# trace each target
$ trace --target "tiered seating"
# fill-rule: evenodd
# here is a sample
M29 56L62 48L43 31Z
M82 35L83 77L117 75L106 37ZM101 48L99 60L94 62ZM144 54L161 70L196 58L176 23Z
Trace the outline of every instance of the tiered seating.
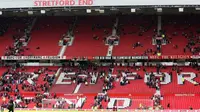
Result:
M154 54L155 47L152 43L152 36L158 32L156 32L157 26L157 20L156 16L120 16L119 19L119 27L118 33L120 33L120 44L114 47L112 56L125 56L146 55L150 55ZM70 57L93 56L105 56L107 52L108 48L104 42L105 38L111 34L112 27L114 23L115 17L103 17L94 16L90 17L78 17L74 34L75 38L72 46L69 46L66 50L65 55ZM162 46L162 55L190 55L194 54L195 55L199 53L198 51L193 53L190 50L195 49L195 47L199 49L199 26L200 24L198 20L199 16L178 16L174 17L166 16L162 16L162 30L166 35L167 39L170 43ZM68 30L70 24L72 24L72 17L39 17L35 26L31 34L31 39L25 51L19 54L22 55L33 55L37 56L48 55L58 55L60 48L58 44L59 40ZM11 18L12 22L13 21L7 33L0 38L1 40L0 55L5 55L5 47L12 46L12 38L15 34L15 37L19 37L24 35L24 29L28 26L22 21L29 18ZM185 46L191 41L196 42L194 45L190 46L190 49ZM141 46L133 48L133 45L140 41ZM152 49L152 52L147 52L147 49ZM107 29L108 34L104 33ZM21 30L19 33L19 28ZM48 49L51 48L51 50Z
M59 51L60 51L60 47L58 43L64 33L65 34L68 30L70 23L71 25L72 19L71 17L38 17L38 19L34 28L32 32L31 39L27 46L28 50L26 50L25 55L43 56L54 56L58 55Z
M147 55L153 55L155 50L155 46L151 44L153 35L157 33L156 31L157 27L157 16L120 16L119 19L119 23L118 32L120 35L120 44L114 47L112 55L115 56L124 56ZM64 55L69 57L96 56L106 56L108 48L104 43L105 38L111 34L112 27L114 23L115 17L106 17L90 16L88 17L78 17L76 25L74 34L75 38L72 46L68 47ZM199 49L199 27L198 16L180 16L174 17L166 16L162 16L162 30L166 35L167 40L171 43L162 46L162 55L183 55L185 54L190 55L194 54L195 55L199 53L198 51L193 53L189 51L197 48ZM59 40L68 30L70 24L72 24L72 17L39 17L33 30L31 34L31 39L25 51L18 55L33 55L37 56L48 55L57 55L60 50L60 46L58 44ZM0 55L6 54L5 53L4 49L9 46L13 47L12 46L12 39L13 35L19 37L24 35L24 29L28 26L22 21L28 18L12 18L13 22L8 30L9 33L5 33L0 39L1 39ZM192 49L190 49L185 46L192 41L197 43L189 47ZM142 45L134 48L133 46L138 42ZM104 33L107 29L108 34ZM19 33L19 28L21 30ZM51 50L48 49L51 48Z
M195 109L199 109L200 105L200 103L199 96L167 96L165 97L164 95L164 100L162 102L163 107L166 109L188 109L192 108ZM169 105L170 107L167 106Z
M9 67L1 67L0 70L0 75L1 75L7 71Z
M8 41L10 37L11 38L13 39L13 42L9 44L7 43L6 42L7 46L5 49L6 49L6 50L4 55L9 56L16 56L23 55L24 48L22 44L22 43L19 42L20 38L24 36L25 34L25 32L31 20L31 18L27 17L21 17L23 18L18 17L10 19L12 20L12 24L10 28L13 28L8 30L8 31L10 35L7 36L5 35L8 39Z
M62 84L55 84L58 82L56 81L53 87L51 88L50 92L55 93L53 92L60 93L72 94L77 85L77 83L71 83L70 85ZM60 74L57 78L57 81L58 80L61 74L64 73L65 70L62 70ZM72 68L68 68L74 72L78 70L76 69Z
M156 72L156 67L114 67L112 71L112 76L117 78L119 74L123 71L129 71L129 73L135 72L140 75L142 79L130 80L130 84L125 85L121 87L119 80L114 81L112 89L108 90L109 97L113 97L132 98L134 101L136 103L128 108L136 108L141 103L149 105L152 104L150 98L156 93L155 89L151 88L144 83L144 77L145 71L149 72ZM187 102L192 101L191 99L197 98L199 96L193 96L199 92L199 87L191 83L186 81L182 86L177 83L177 72L172 71L172 67L167 67L162 69L161 68L161 72L172 72L171 78L172 80L171 82L165 85L161 85L160 88L161 95L163 96L163 100L161 102L166 109L169 102L171 106L170 109L174 109L181 108L187 109L189 104L181 105L178 104L178 97ZM34 97L36 93L43 93L47 91L39 86L46 84L46 73L50 76L54 75L59 67L49 67L46 70L42 67L26 67L22 68L17 68L16 73L22 72L22 74L27 75L33 72L37 73L39 69L43 71L41 75L35 80L36 86L33 90L27 89L35 86L25 87L29 85L27 81L23 82L25 83L16 85L17 81L16 79L11 86L13 92L8 92L11 96L14 95L14 92L18 85L19 92L17 92L27 98L28 97ZM76 93L83 94L84 97L87 97L87 100L83 108L90 108L92 104L94 96L98 93L102 92L104 82L104 78L100 79L100 75L97 80L96 84L86 84L82 83L82 84ZM71 98L70 96L66 96L63 94L72 94L77 86L77 82L67 85L59 84L55 81L51 87L50 94L56 93L58 97ZM97 71L95 72L105 71L107 76L110 67L98 67L97 69L87 68L81 71L75 67L67 67L62 69L61 73L68 71L75 72L81 74L88 74L88 72ZM194 80L200 83L199 73L196 69L189 67L179 67L180 72L192 72L197 74L197 76ZM7 71L8 68L1 68L0 71L2 74ZM32 107L37 104L33 102L29 103L28 107ZM197 108L199 105L191 103L192 108ZM185 94L191 95L184 99L181 95ZM88 82L92 81L90 75L86 80ZM109 102L103 102L104 108ZM10 69L8 73L14 73ZM175 103L173 102L172 98L175 98ZM0 92L5 92L2 88ZM5 83L3 87L8 86ZM9 74L7 73L6 77L8 77ZM37 105L41 104L40 101ZM58 81L58 76L56 80ZM15 79L15 76L12 77ZM49 97L53 97L52 95ZM47 96L42 96L45 97ZM176 100L177 97L177 102Z
M1 26L0 24L0 36L3 36L5 32L7 32L9 26L10 20L10 18L2 17L0 19Z
M126 93L137 94L143 96L147 96L151 97L155 92L155 89L151 88L150 88L144 83L144 79L138 79L136 80L130 80L130 84L124 86L120 86L120 81L116 82L115 82L114 86L116 87L110 90L109 89L109 93ZM130 72L137 72L139 76L140 75L143 78L144 78L145 73L144 72L143 70L142 72L142 67L140 70L129 67L115 67L113 73L115 75L117 75L121 72L119 71L123 72L121 71L126 71L128 70Z
M77 93L81 94L84 93L95 93L102 92L103 80L104 79L100 79L100 75L98 76L96 84L90 84L91 78L91 77L89 74L88 77L86 80L88 83L88 85L82 84L80 88L78 89ZM55 92L60 93L70 94L74 93L75 89L78 84L77 85L77 81L75 82L74 83L72 79L71 81L73 82L70 84L56 84L52 87L51 92ZM86 72L84 71L91 72L96 72L100 73L100 71L104 71L106 72L108 71L108 67L100 67L96 69L98 70L92 70L94 69L90 68L83 70L80 72L80 69L73 67L75 68L67 67L67 70L65 67L61 73L68 73L65 71L75 72L80 74L84 74ZM67 88L69 89L64 89ZM68 77L70 77L69 75ZM66 76L67 78L67 75Z
M75 35L75 39L72 46L68 47L66 50L65 55L71 57L76 56L74 57L91 56L106 56L107 51L108 47L106 46L105 45L104 41L103 41L107 35L105 35L104 30L106 30L111 34L112 27L114 23L112 20L115 18L109 17L100 17L96 16L92 17L88 16L90 17L78 17L77 24L77 28L75 29L76 31L74 35Z
M10 92L12 93L12 92L14 92L14 90L15 90L16 86L18 86L17 88L19 89L20 93L24 93L24 92L37 92L37 91L40 92L42 90L38 89L38 90L35 89L34 90L30 90L30 89L22 89L23 87L22 86L23 84L26 84L24 85L25 86L25 85L31 85L31 83L28 81L28 78L32 78L32 80L34 81L35 85L42 85L45 84L46 82L45 82L46 80L43 79L46 77L46 74L48 74L48 76L51 76L52 77L53 75L55 75L56 72L57 70L57 67L50 67L50 68L45 68L45 67L22 67L22 68L18 68L14 71L11 69L10 68L1 68L2 73L1 74L5 74L2 77L10 77L10 78L13 77L14 78L14 82L12 82L13 85L11 85L11 87L12 88ZM39 74L37 77L34 77L34 75L33 74ZM20 80L24 83L20 83ZM7 83L5 83L5 87L7 85ZM39 74L39 71L41 71L41 73ZM19 78L18 76L20 76ZM34 78L32 78L33 76ZM44 91L43 89L42 91ZM26 81L24 82L24 81Z
M32 108L35 106L41 108L43 98L51 99L60 97L69 98L76 101L73 103L77 103L77 97L87 97L87 100L83 106L84 109L90 109L94 103L94 97L99 93L108 94L109 97L122 98L129 98L133 99L133 104L127 109L137 109L140 103L151 106L152 102L151 97L157 93L162 96L161 100L161 104L164 108L175 109L187 109L192 108L197 109L200 107L199 96L199 84L193 83L186 80L183 84L178 84L180 81L179 77L181 72L188 72L186 77L189 77L189 72L195 73L196 77L193 79L200 84L200 73L198 65L196 67L162 67L159 71L163 73L166 72L172 77L169 79L163 78L171 81L167 84L161 84L162 77L155 76L150 72L159 72L156 67L136 67L132 64L131 67L118 66L110 67L95 67L90 64L88 68L84 68L85 63L83 64L81 62L79 67L63 67L57 77L55 75L59 67L24 67L18 68L2 67L0 69L1 78L0 79L0 96L6 97L6 100L13 96L14 100L18 97L22 97L22 107L28 107ZM133 16L131 17L123 16L119 18L119 30L120 38L119 45L115 46L114 47L112 56L125 56L148 55L154 55L155 47L152 43L152 36L156 34L157 20L154 16ZM74 41L72 46L67 46L65 53L65 56L72 57L79 57L106 56L108 48L105 44L105 38L111 34L113 23L115 18L109 17L78 17L78 19L74 34ZM193 52L192 49L198 49L200 41L198 30L200 24L195 17L187 18L187 16L173 17L163 16L162 33L166 34L166 38L170 42L166 45L162 45L162 55L181 55L185 54L190 55L197 54L200 52ZM72 18L62 17L51 17L47 19L46 17L40 17L33 30L31 38L26 50L18 55L34 55L38 56L47 55L58 55L60 48L58 44L59 40L68 30ZM0 39L0 55L4 55L4 52L7 46L14 44L12 37L17 38L24 35L24 29L27 25L18 19L14 19L13 22L8 30ZM137 73L137 78L128 80L126 84L121 84L121 79L123 80L122 70L128 73ZM72 81L72 84L58 84L57 82L63 72L67 74L68 70L74 72L73 77L66 75L62 78L68 78L61 81L65 82ZM145 83L144 81L149 80L145 76L148 71L149 75L153 75L159 88L151 86L154 84ZM98 75L95 83L91 83L93 72ZM46 106L50 108L58 101L53 100ZM102 105L105 109L109 102L102 101ZM140 46L136 46L133 45L139 41ZM123 104L123 101L118 101L119 105ZM50 81L46 81L52 78L56 80ZM0 99L0 104L5 101L1 101L4 99ZM26 99L30 99L26 105ZM103 77L101 70L105 73ZM65 94L76 94L71 96ZM113 77L104 77L110 75ZM126 81L127 76L124 76ZM163 76L164 74L158 74ZM30 80L31 77L35 77ZM36 92L39 95L35 95Z
M7 47L13 43L12 38L12 31L14 26L15 25L11 24L11 18L1 18L0 23L1 21L1 25L0 25L2 28L1 27L2 36L0 36L0 54L1 56L5 55L5 51L6 47ZM5 29L6 25L8 28Z
M120 39L120 43L119 45L114 47L113 52L113 56L131 56L140 55L144 55L144 53L147 49L151 49L154 50L155 48L156 47L152 45L152 37L154 34L154 30L157 29L157 20L156 16L123 16L119 18L120 22L120 33L121 31ZM143 47L139 46L140 47L133 48L133 45L137 43L138 42L140 42L141 43ZM148 52L147 55L149 54Z
M79 94L84 93L101 93L102 92L103 82L104 84L104 79L102 78L101 80L100 75L98 75L97 80L98 81L94 84L90 84L89 86L87 85L82 85L82 87L80 88L78 93L81 93ZM99 73L102 71L105 71L107 74L109 67L98 67L96 71ZM90 68L88 70L89 71L95 71ZM90 83L91 78L89 78L88 81Z
M22 105L19 107L32 107L36 105L37 104L38 105L42 102L38 99L40 99L40 96L37 96L36 101L31 99L34 99L36 93L43 94L44 92L48 92L53 83L53 81L49 80L56 74L57 68L58 67L52 67L48 68L42 67L20 67L22 68L17 68L15 71L15 68L8 68L6 71L5 68L1 68L1 71L5 71L1 77L2 77L0 81L1 81L0 95L4 97L2 98L9 99L12 97L17 101L16 99L19 99L17 105ZM9 100L5 100L1 99L1 103L7 102ZM25 99L31 100L27 102L30 102L26 104L25 105L26 100ZM14 97L17 96L19 97ZM29 79L30 77L30 81Z
M162 16L163 23L162 28L166 34L167 38L168 39L170 43L166 45L162 46L162 54L165 55L192 55L190 49L186 48L186 46L189 42L193 42L195 44L190 48L198 47L200 46L199 43L200 39L199 38L199 28L200 24L199 19L198 21L199 16ZM197 52L193 54L197 54L200 52ZM184 49L186 50L184 53Z
M186 81L184 85L178 85L177 76L177 72L173 71L172 72L172 82L166 85L161 86L161 94L177 94L175 93L182 94L198 93L199 93L199 87L197 86L195 86L191 83L187 81ZM183 73L184 72L192 72L197 74L197 76L194 80L199 83L200 81L199 72L200 74L200 72L190 67L180 67ZM170 72L171 70L171 68L166 68L168 69L163 69L163 71Z
M38 76L39 77L35 79L37 80L33 80L36 85L43 85L47 82L47 78L45 81L44 79L46 78L46 74L49 74L47 75L51 77L56 74L58 68L56 67L47 67L45 71L44 69L44 72L43 72ZM28 73L38 72L39 68L41 70L46 68L42 67L33 67L35 68L29 67L25 67L24 69L25 71L23 72ZM37 91L45 91L41 89L40 89ZM25 91L23 92L28 92L24 90L21 92ZM28 84L29 84L27 80L26 82ZM32 92L31 90L30 92Z
M147 86L144 82L144 73L145 75L144 69L148 72L156 72L156 68L154 67L142 67L138 68L124 67L115 67L114 70L114 74L117 74L117 71L122 70L128 70L131 72L135 72L139 74L142 78L141 80L132 80L130 85L125 85L130 87L127 88L121 87L120 88L119 84L116 84L114 89L109 91L109 92L113 93L117 92L121 92L123 93L125 91L128 93L143 94L147 95L149 94L153 94L155 93L155 89L152 89ZM191 83L186 81L184 85L179 85L177 80L177 73L176 71L172 71L172 67L167 67L162 69L161 68L161 72L165 72L169 73L172 72L172 76L171 77L172 81L168 84L164 85L161 85L161 94L165 95L178 94L183 94L198 93L199 91L199 87L197 86L193 86L195 85ZM197 76L194 80L197 82L200 82L200 77L198 76L200 72L197 70L191 67L180 67L181 72L191 72L197 74ZM124 91L117 91L119 90L124 90ZM120 82L115 82L118 83Z

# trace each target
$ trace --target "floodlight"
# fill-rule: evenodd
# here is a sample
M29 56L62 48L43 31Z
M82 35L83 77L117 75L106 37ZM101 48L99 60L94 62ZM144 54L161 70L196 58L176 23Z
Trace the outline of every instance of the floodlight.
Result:
M41 10L41 14L45 14L47 12L45 10Z
M179 12L184 12L184 8L179 8Z
M86 9L87 14L88 13L91 13L91 9Z
M131 12L136 12L136 9L132 8L131 7Z

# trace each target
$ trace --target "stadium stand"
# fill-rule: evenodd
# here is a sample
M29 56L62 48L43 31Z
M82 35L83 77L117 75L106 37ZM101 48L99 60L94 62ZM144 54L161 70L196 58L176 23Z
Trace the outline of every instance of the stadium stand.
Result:
M0 37L1 41L0 39L1 42L0 53L2 57L5 53L5 48L12 43L12 38L10 34L7 32L10 32L12 29L8 26L10 26L10 22L8 18L1 18L1 32L0 30L1 34L1 39Z
M74 33L75 39L73 45L73 46L68 47L64 55L68 56L69 57L87 57L102 56L106 56L107 52L108 46L105 45L105 38L111 34L112 28L112 27L114 24L113 19L114 21L114 17L110 17L104 16L100 17L96 16L92 17L78 17L75 30ZM102 21L102 20L106 20L107 21Z
M63 34L67 33L70 26L69 26L72 21L72 18L68 17L60 17L62 18L54 17L38 17L32 32L31 39L27 47L28 49L27 51L26 49L25 55L42 56L56 56L60 50L59 41L62 37ZM52 46L50 51L49 49L49 44ZM49 42L46 42L47 41Z
M30 36L30 32L28 31L29 27L29 26L31 23L31 18L27 17L22 18L16 17L12 19L13 23L12 24L12 28L11 26L12 30L10 32L11 36L10 39L12 36L13 41L10 45L6 47L5 55L8 56L18 56L23 55L23 51L25 50L24 47L23 43L24 41L28 41L28 40ZM7 38L9 38L8 36Z
M175 54L182 55L191 55L198 54L199 52L199 31L198 33L199 26L199 22L195 19L200 17L193 15L191 16L178 16L170 17L172 16L165 17L164 15L163 20L163 32L166 33L168 44L165 46L163 46L163 53L166 55L171 55ZM179 41L180 40L182 41ZM171 50L172 49L174 50Z
M120 36L121 36L119 45L114 47L113 52L113 56L128 56L147 55L153 55L155 50L155 48L152 44L152 38L155 33L157 33L157 20L156 16L125 16L121 18L120 19L120 29L119 27L120 32ZM141 43L139 44L137 46L137 43ZM127 50L124 50L125 49Z
M1 82L1 96L7 99L14 98L16 104L16 108L32 108L36 106L41 109L42 105L50 106L55 106L57 102L61 103L62 101L64 107L61 108L74 108L65 100L70 99L70 101L76 104L78 101L77 97L86 98L87 100L82 108L89 109L93 106L98 105L102 108L105 108L107 104L108 106L105 95L108 97L108 100L113 97L118 98L131 98L135 103L128 108L133 109L137 109L142 104L141 108L147 108L148 106L152 107L158 105L164 105L164 108L177 109L187 109L188 104L176 105L176 98L189 101L196 101L190 98L197 98L192 95L198 93L199 88L195 83L187 82L183 85L178 84L177 79L179 80L176 73L182 73L184 72L188 74L192 72L199 76L199 68L185 67L164 67L157 71L155 67L116 67L112 68L108 67L77 68L71 67L63 67L57 78L56 77L58 67L24 67L16 65L11 68L1 68L2 77ZM169 72L168 75L172 77L169 80L167 76L158 75L156 78L152 73L160 72L162 73ZM95 97L98 98L97 102L93 105L93 100L96 94L96 93L104 92ZM189 105L193 107L194 109L198 109L198 104L190 102ZM163 80L169 84L163 85L157 85L156 82L161 83ZM149 72L150 77L150 81L144 82ZM42 98L46 98L46 102L49 102L50 104L42 102ZM188 100L184 98L183 94L187 94L192 96L186 96ZM200 80L199 78L195 78L195 81L199 82ZM101 101L105 96L105 102ZM92 78L98 76L96 80ZM79 94L69 95L73 93L77 93ZM173 105L168 108L168 104ZM109 76L110 72L114 75ZM118 106L121 105L119 100ZM178 95L173 97L173 94ZM91 84L92 80L94 84ZM51 98L56 98L54 100ZM62 75L64 72L64 76ZM79 87L77 91L77 87ZM58 99L62 98L62 100ZM151 102L155 102L154 104ZM152 78L154 77L157 79ZM123 99L122 102L123 105Z
M200 72L200 33L199 28L200 24L198 20L200 17L198 14L192 14L177 12L173 15L171 11L167 14L158 12L157 8L137 8L138 12L134 12L132 8L129 14L125 8L108 7L97 9L86 9L86 13L81 12L75 7L71 8L67 7L61 10L55 7L52 9L50 8L38 10L33 8L33 15L28 16L23 14L24 10L20 9L23 16L0 17L0 104L2 111L5 109L14 109L18 112L22 112L67 111L72 112L83 111L87 112L94 111L121 111L132 112L137 111L154 112L199 112L200 106L199 98ZM0 4L0 14L2 14L1 9L1 1ZM47 2L43 1L43 5ZM39 4L36 1L35 5Z
M69 28L73 21L73 18L67 17L57 18L59 17L49 17L52 19L48 19L47 17L38 17L31 34L25 34L23 30L27 30L34 18L24 18L20 21L27 24L22 25L16 17L14 21L18 22L17 24L13 23L11 25L17 29L8 33L13 35L12 36L15 40L14 44L8 40L4 40L7 45L0 47L2 48L6 46L7 51L1 51L7 53L4 55L14 55L37 56L55 56L59 53L62 46L63 45L59 46L59 41L62 37L62 35L67 33ZM100 17L95 16L93 17L78 17L77 21L75 21L75 26L73 30L74 37L73 46L68 46L65 51L63 55L69 58L76 57L88 57L103 56L107 56L108 47L106 44L105 40L108 36L112 34L112 28L114 24L115 17L108 17L104 16ZM119 23L118 30L118 34L120 34L120 41L119 45L114 46L112 56L130 56L153 55L157 54L156 48L153 44L152 38L156 35L157 31L157 16L122 16ZM160 31L160 33L165 35L167 44L162 46L162 55L198 55L199 51L198 25L198 21L196 21L197 16L191 16L190 19L188 16L178 16L175 19L169 16L163 16L163 21L162 25L163 27ZM19 48L21 46L16 38L23 40L24 35L30 37L28 44L23 46ZM50 52L48 49L48 45L45 45L46 38L40 38L42 37L48 37L48 44L54 45ZM181 20L181 18L189 18L188 20ZM103 19L107 20L101 23L102 18ZM177 41L181 38L182 41ZM97 50L95 50L88 48L93 48ZM182 26L180 30L181 24ZM5 35L6 37L10 37ZM14 31L19 30L16 32ZM8 43L6 41L10 42Z

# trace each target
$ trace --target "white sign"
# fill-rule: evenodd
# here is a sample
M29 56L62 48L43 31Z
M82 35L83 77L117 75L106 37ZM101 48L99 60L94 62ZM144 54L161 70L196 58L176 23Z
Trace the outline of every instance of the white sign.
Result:
M0 3L0 8L21 8L38 7L57 7L74 6L123 6L140 5L200 5L200 0L1 0Z

